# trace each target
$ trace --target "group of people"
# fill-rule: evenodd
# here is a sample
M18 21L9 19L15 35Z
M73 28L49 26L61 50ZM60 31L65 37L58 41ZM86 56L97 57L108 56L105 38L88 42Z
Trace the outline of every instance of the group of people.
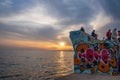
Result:
M120 41L120 30L116 31L118 30L115 28L111 31L111 29L110 29L106 32L106 36L107 40L116 40ZM91 34L91 36L95 38L96 40L98 36L98 33L97 35L94 29ZM81 27L80 31L85 32L85 31L83 27Z
M91 34L91 36L95 38L96 40L98 36L98 33L97 35L94 29ZM82 26L80 30L80 31L85 32L84 28Z
M109 40L114 39L112 40L117 40L117 38L120 42L120 30L117 31L117 29L115 27L112 31L112 33L110 28L106 33L106 38Z

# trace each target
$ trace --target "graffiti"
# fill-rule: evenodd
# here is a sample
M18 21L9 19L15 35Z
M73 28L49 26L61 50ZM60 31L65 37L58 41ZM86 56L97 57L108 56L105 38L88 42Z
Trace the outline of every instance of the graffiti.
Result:
M107 73L110 69L109 65L102 63L104 62L99 62L98 66L98 70L104 73Z
M80 44L76 47L75 52L74 64L75 66L75 71L78 72L82 73L87 72L88 69L90 73L100 72L105 73L110 73L111 71L111 74L115 76L119 74L117 69L118 69L117 53L119 48L118 48L119 46L118 45L114 45L114 43L111 47L109 43L103 43L91 44L93 45L89 44L84 43Z
M74 72L79 73L95 73L97 72L101 74L111 74L111 75L115 76L119 75L120 69L120 50L119 45L120 47L120 42L114 41L105 40L103 41L97 41L94 39L89 35L78 30L79 31L71 31L70 34L70 38L73 45L74 53L75 51L74 58Z

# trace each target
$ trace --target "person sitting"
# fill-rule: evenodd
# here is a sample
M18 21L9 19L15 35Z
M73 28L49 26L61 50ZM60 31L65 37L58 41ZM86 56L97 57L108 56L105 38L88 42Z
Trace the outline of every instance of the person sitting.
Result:
M98 35L95 33L95 30L93 30L91 34L91 36L93 36L96 40Z
M83 27L81 27L80 31L85 32L85 31Z

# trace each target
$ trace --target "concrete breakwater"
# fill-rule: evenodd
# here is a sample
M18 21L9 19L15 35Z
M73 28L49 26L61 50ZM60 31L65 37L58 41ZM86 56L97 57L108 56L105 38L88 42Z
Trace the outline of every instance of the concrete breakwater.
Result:
M109 74L111 75L118 76L120 72L120 42L119 42L116 40L112 41L108 40L96 40L91 36L88 34L78 30L79 31L71 31L70 34L70 38L73 45L74 53L74 72L76 73L80 73L82 74L87 73L91 74L95 73L104 74Z

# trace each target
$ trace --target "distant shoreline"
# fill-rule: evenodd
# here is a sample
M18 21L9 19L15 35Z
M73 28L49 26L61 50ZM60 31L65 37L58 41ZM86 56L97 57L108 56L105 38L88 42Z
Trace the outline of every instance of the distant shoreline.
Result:
M7 50L32 50L45 51L74 51L72 50L52 50L42 49L38 49L32 48L34 49L30 48L0 48L0 51Z

